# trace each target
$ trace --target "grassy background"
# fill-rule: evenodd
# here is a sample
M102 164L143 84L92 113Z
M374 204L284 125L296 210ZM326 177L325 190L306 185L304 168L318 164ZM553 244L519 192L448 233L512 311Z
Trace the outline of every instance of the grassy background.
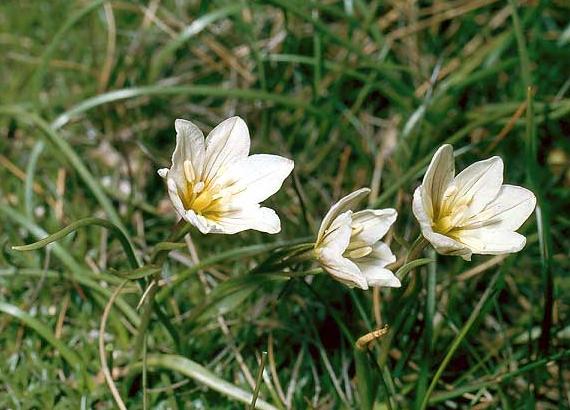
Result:
M0 2L0 264L0 408L113 408L114 402L102 375L97 343L103 307L120 282L116 272L130 269L124 250L109 232L91 225L38 252L16 253L9 246L30 243L82 217L103 217L126 229L141 259L147 261L155 244L166 239L176 219L155 169L167 165L174 145L174 118L189 118L206 130L232 114L245 118L252 134L252 151L278 153L296 160L295 176L267 203L278 210L284 230L276 237L248 231L231 237L201 235L193 229L185 247L171 253L164 276L185 279L162 295L161 306L180 334L175 342L155 316L148 331L148 405L152 408L244 408L227 394L233 387L253 392L262 351L269 352L259 396L278 408L419 408L426 405L436 408L570 408L569 330L570 168L570 4L567 0L339 1L112 1L24 0ZM527 186L537 194L540 207L522 229L529 239L526 248L516 256L474 257L472 262L425 253L436 260L408 275L401 290L351 291L325 275L258 286L247 282L247 272L266 256L263 250L276 242L313 236L329 204L357 187L372 186L370 205L397 208L400 216L390 238L401 262L419 230L411 212L411 195L435 149L445 141L455 144L458 169L495 154L505 159L505 182ZM118 388L129 408L142 408L141 370L132 354L141 290L131 281L112 310L104 340ZM367 352L356 352L353 340L386 323L391 332ZM208 296L208 292L233 277L236 285ZM202 271L187 267L213 257ZM244 248L229 259L227 251ZM197 378L207 377L209 389Z

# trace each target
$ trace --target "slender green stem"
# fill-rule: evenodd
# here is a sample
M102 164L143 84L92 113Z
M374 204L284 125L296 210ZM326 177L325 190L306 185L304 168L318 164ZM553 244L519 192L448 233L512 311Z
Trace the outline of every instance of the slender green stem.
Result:
M107 362L107 353L105 349L105 342L104 338L107 321L112 307L116 298L117 298L123 288L128 282L126 279L112 294L103 312L99 330L99 350L101 367L104 377L116 403L120 410L126 410L127 408L122 399L113 379L111 370Z
M152 286L148 292L145 299L143 307L143 311L141 315L141 319L140 324L138 328L138 332L134 342L134 348L133 357L135 360L140 356L143 346L145 338L146 330L149 324L154 304L154 298L158 289L158 285L157 283L158 279L155 275L151 281L148 286ZM158 310L160 308L156 305Z
M423 344L423 356L417 386L416 396L417 400L416 404L420 404L426 390L431 363L431 359L433 342L433 326L435 313L436 297L436 263L431 263L428 267L427 271L426 290L425 318ZM431 250L432 254L435 251Z
M147 394L147 361L146 363L147 357L147 335L145 334L143 342L143 350L142 369L142 373L143 395L143 410L147 410L148 406L147 399L148 401Z
M137 335L134 342L134 347L133 358L138 358L144 345L146 344L146 331L150 321L153 308L159 313L160 309L160 305L154 303L154 299L159 287L158 286L161 271L157 271L152 277L148 285L150 288L144 302L143 309ZM171 244L180 240L188 231L189 225L184 220L180 220L173 228L167 242ZM164 263L172 246L161 246L153 252L153 255L150 263L153 265L162 266ZM179 339L175 329L170 323L165 322L165 325L177 344ZM162 318L168 320L163 314Z

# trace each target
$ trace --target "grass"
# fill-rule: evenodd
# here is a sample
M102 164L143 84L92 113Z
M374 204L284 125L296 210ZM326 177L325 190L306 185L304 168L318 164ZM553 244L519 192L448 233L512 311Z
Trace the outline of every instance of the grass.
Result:
M254 402L257 408L355 408L364 409L451 408L570 408L569 280L570 116L570 6L565 0L343 1L87 1L25 1L0 3L0 178L0 408L114 408L111 383L128 408L242 408ZM400 215L389 240L401 264L420 230L411 212L411 196L436 148L445 142L454 144L458 169L495 154L504 157L506 182L531 188L538 197L537 210L522 229L528 240L524 250L513 256L476 256L471 263L425 250L416 263L402 267L403 288L365 291L347 288L303 261L291 279L264 270L283 246L300 248L313 240L321 218L333 201L361 186L371 186L370 206L395 207ZM174 144L174 118L189 118L206 130L235 113L247 120L252 136L252 151L277 153L295 159L295 173L268 203L281 216L283 231L274 237L250 231L230 236L204 236L193 228L181 243L173 243L176 218L156 169L168 165ZM155 304L137 307L150 276L162 276ZM10 248L31 243L72 225L44 249L19 252ZM360 337L387 324L390 331L363 350L354 347ZM149 306L148 331L136 337L145 320L145 306ZM251 276L253 268L266 275Z

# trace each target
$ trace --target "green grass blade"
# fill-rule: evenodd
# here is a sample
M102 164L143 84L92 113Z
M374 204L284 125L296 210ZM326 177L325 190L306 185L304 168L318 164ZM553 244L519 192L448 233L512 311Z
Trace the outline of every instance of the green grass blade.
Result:
M511 13L519 54L522 74L523 82L525 89L532 85L532 80L530 62L522 25L517 12L517 8L514 0L508 0L511 7Z
M253 399L253 394L242 389L222 379L206 368L195 362L182 356L161 354L149 354L147 357L147 364L148 368L165 369L175 371L194 380L198 383L206 386L230 398L247 405L251 403ZM274 406L260 399L256 401L255 408L262 410L278 410ZM140 363L135 367L141 367Z
M69 162L79 175L98 201L110 220L122 230L127 231L115 209L98 181L93 176L84 163L68 142L63 139L45 120L35 114L24 111L17 107L9 106L0 106L0 114L8 115L14 117L39 128L48 140Z
M261 358L261 362L258 371L258 375L257 373L255 388L253 394L252 400L249 406L249 410L253 410L256 408L256 404L261 386L263 379L263 373L267 356L267 352L262 352Z
M72 278L71 278L63 273L50 270L32 269L22 269L16 268L14 269L0 269L0 277L11 277L26 276L38 278L45 278L57 280L68 279L75 281L81 285L93 290L103 296L106 300L111 296L112 292L106 287L101 286L97 280L102 278L93 279L88 277L78 275ZM122 298L118 298L115 303L117 307L134 326L138 326L140 319L135 310Z
M44 141L40 141L35 144L30 156L26 170L26 176L24 188L24 198L26 214L29 219L33 221L33 186L35 173L37 162L45 146Z
M184 271L180 272L174 280L170 284L159 291L156 297L157 302L160 303L166 299L167 296L183 282L187 280L200 270L224 261L226 262L242 258L249 257L268 252L277 249L298 244L305 242L307 238L301 238L296 240L286 241L282 241L268 244L252 245L223 252L204 259L199 263Z
M49 328L38 320L14 305L0 301L0 311L17 319L28 327L36 332L45 340L50 344L60 353L62 357L72 368L85 372L85 365L80 357L62 341L56 338L50 328Z
M498 270L491 280L486 290L472 312L467 321L453 341L448 349L446 354L433 377L425 395L423 396L423 400L420 407L422 410L427 408L429 401L429 399L449 362L467 335L473 325L478 318L487 303L492 296L496 294L496 286L499 279L502 275L502 271Z
M231 98L236 98L244 100L254 101L258 100L282 105L288 107L303 109L316 116L322 116L322 112L308 102L300 98L295 98L279 94L266 92L261 90L249 89L226 88L215 86L175 86L153 85L116 90L89 98L74 106L64 113L60 115L53 121L52 126L55 130L64 126L74 117L101 105L134 98L148 96L164 96L177 95L200 96Z
M96 0L91 2L84 7L73 14L67 19L45 49L40 59L40 63L33 74L30 82L31 88L31 95L38 95L42 85L43 79L46 74L48 64L52 56L60 44L67 39L68 32L86 16L99 7L106 1L104 0Z
M399 279L402 279L411 271L419 267L423 266L432 262L434 262L434 260L429 258L420 258L407 263L397 270L395 274Z
M149 75L151 83L154 83L161 69L164 65L174 53L178 49L182 46L189 40L207 28L210 24L234 14L239 13L246 5L238 3L219 8L196 19L164 47L156 53L155 57L151 60L150 74Z

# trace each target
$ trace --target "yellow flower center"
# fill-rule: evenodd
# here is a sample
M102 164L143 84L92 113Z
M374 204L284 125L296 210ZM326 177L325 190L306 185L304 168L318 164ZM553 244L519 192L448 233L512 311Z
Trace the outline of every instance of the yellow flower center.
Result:
M225 196L222 187L210 180L203 180L198 179L190 161L184 161L184 174L186 181L186 186L181 188L179 194L185 209L192 210L197 214L214 220L218 219L223 209L223 200Z
M453 238L457 239L464 223L470 218L469 207L472 201L472 197L468 196L463 196L459 194L457 187L451 185L446 191L443 196L441 203L439 207L434 207L434 213L432 227L433 231Z

